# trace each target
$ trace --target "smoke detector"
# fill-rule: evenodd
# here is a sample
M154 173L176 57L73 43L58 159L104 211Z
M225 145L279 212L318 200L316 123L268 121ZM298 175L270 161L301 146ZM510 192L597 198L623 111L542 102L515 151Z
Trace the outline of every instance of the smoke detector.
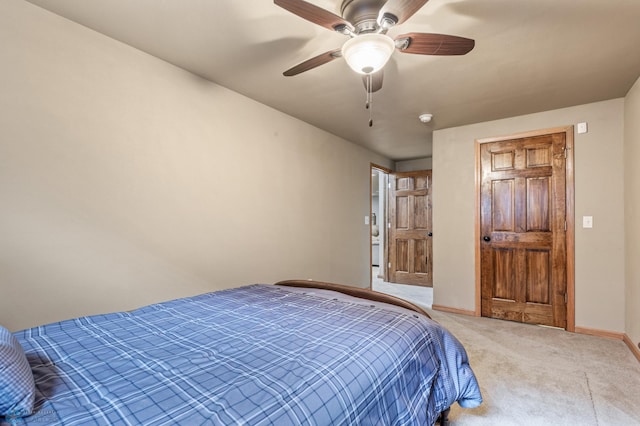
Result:
M433 115L429 113L425 113L423 114L422 114L418 117L421 122L424 123L428 123L432 121Z

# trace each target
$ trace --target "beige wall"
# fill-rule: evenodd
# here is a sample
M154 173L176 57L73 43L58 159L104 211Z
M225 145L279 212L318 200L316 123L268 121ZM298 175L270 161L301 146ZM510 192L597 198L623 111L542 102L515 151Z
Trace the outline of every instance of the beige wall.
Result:
M432 157L419 158L419 159L399 161L395 162L395 167L394 171L399 172L408 172L413 171L428 170L432 169Z
M467 310L475 310L474 246L475 186L474 140L478 139L575 124L584 121L588 122L589 133L575 135L575 208L576 220L575 239L576 245L575 262L576 326L620 332L625 328L624 232L623 158L624 99L608 101L438 131L434 133L433 163L434 279L434 303ZM594 228L582 229L582 216L593 216Z
M390 161L284 114L20 0L0 1L0 79L2 90L0 106L0 323L13 330L80 315L132 308L155 301L256 282L270 282L290 278L312 278L367 286L369 282L368 226L363 225L369 208L369 162L391 167Z
M640 344L640 224L638 220L640 216L640 172L637 167L640 162L640 78L627 95L625 101L625 144L624 148L625 208L625 225L626 291L626 333L636 345Z

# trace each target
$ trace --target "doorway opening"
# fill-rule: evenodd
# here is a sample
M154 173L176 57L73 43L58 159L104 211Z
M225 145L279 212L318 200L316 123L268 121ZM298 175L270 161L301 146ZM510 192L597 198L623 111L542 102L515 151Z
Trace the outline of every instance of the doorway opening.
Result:
M387 235L387 226L384 225L388 222L387 216L388 214L388 183L391 170L373 164L371 165L370 218L370 246L371 285L377 282L386 282L388 274Z
M393 209L390 204L393 199L392 192L396 189L393 195L397 195L397 188L393 187L399 177L404 180L398 184L401 188L407 178L414 179L413 173L420 176L421 172L407 173L395 173L383 167L371 163L370 184L370 268L371 272L370 281L370 286L373 290L388 294L408 300L421 306L430 309L433 302L433 287L422 286L417 282L406 280L403 274L403 270L397 266L407 264L417 265L421 263L413 260L402 262L396 254L405 252L399 249L397 241L393 241L394 235L394 217L398 217L397 209ZM430 256L431 250L415 250L413 246L420 247L424 246L411 241L411 251L417 259ZM420 223L424 221L424 215L407 210L404 215L411 216L410 223ZM412 190L411 205L421 205L415 198ZM430 234L430 229L426 232L419 231L420 234ZM394 258L390 250L396 250ZM402 200L398 204L403 205ZM416 269L413 265L411 270Z

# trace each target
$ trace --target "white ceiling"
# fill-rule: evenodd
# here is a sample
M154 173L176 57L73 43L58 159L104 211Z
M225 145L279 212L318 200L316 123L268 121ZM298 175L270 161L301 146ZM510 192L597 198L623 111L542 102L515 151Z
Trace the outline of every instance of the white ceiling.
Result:
M294 77L284 77L281 72L307 59L342 45L347 38L306 21L273 4L273 0L28 0L33 3L298 118L395 160L431 156L431 134L433 130L625 96L640 74L640 0L431 0L406 22L389 31L390 36L417 31L449 34L475 39L475 49L465 56L440 57L405 54L396 51L386 68L383 88L373 96L374 127L368 127L369 112L365 110L365 91L360 76L352 72L343 60L337 60ZM338 15L341 0L307 0ZM434 120L425 126L416 117L424 112L434 113Z

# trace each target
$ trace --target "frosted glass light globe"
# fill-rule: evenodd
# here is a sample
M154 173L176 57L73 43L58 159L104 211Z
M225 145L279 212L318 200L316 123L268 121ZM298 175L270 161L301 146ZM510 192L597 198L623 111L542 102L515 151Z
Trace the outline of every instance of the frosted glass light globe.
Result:
M379 71L387 63L395 48L395 42L389 37L383 34L371 33L369 34L362 34L348 40L342 47L342 54L350 67L359 74L370 74Z

